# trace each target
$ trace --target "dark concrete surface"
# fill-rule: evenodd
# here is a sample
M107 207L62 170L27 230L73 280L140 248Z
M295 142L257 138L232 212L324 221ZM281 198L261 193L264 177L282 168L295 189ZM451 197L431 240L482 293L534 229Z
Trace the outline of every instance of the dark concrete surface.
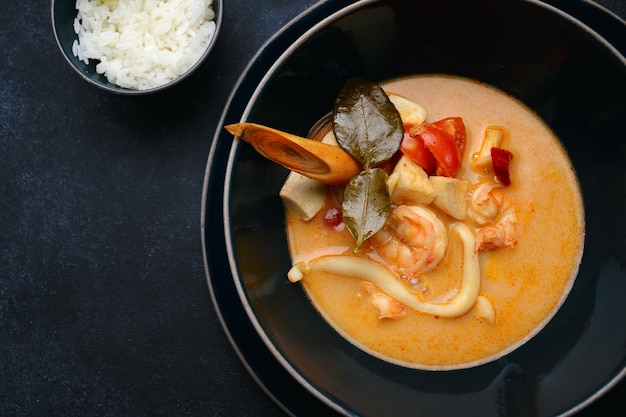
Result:
M285 414L254 382L230 345L211 303L204 272L200 234L201 192L210 143L228 95L248 61L272 34L316 1L312 0L225 1L224 29L212 59L197 76L173 92L143 97L120 97L92 88L70 70L58 49L52 32L49 2L3 0L0 5L0 225L0 416L40 417L47 416L279 416ZM580 416L625 415L623 401L626 391L624 381ZM603 4L626 18L624 0L601 0ZM600 412L608 404L620 412Z

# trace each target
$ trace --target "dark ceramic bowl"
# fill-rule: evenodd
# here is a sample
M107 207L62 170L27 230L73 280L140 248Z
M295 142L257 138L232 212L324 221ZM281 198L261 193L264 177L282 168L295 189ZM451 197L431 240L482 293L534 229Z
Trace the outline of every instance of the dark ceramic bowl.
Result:
M97 61L89 59L89 65L79 59L72 53L72 46L77 37L74 28L74 21L77 15L76 0L51 0L51 15L53 28L56 41L65 59L73 70L82 78L90 84L106 91L122 95L144 95L162 91L179 84L198 70L210 55L217 41L221 29L223 17L223 0L214 0L212 5L215 16L215 30L204 51L196 62L185 72L168 83L148 89L133 89L121 87L109 81L104 74L99 74L96 70Z
M252 121L305 136L314 123L327 113L339 89L348 77L363 76L377 82L415 74L450 74L482 81L511 95L535 111L560 138L576 169L582 190L586 220L585 250L577 279L564 305L540 333L505 357L483 365L455 371L422 371L393 365L366 354L339 336L312 307L300 285L289 284L285 275L291 265L285 234L283 206L278 194L288 171L259 156L251 147L219 129L210 150L203 200L202 231L209 287L220 318L233 345L254 377L289 414L304 416L336 415L357 416L563 416L578 412L619 382L626 373L626 308L622 298L626 291L626 138L623 127L626 116L626 23L589 2L565 0L546 3L533 0L443 0L437 1L369 0L322 2L285 28L261 49L235 87L220 124ZM251 277L257 282L253 287L245 284Z

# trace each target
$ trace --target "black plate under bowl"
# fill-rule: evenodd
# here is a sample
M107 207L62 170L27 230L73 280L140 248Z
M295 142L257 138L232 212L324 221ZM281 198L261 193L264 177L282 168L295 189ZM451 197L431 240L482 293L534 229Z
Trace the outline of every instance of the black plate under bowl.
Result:
M578 174L585 204L586 242L579 274L566 302L545 329L521 347L497 361L464 370L438 372L407 369L374 358L351 345L332 330L309 303L300 286L285 280L290 264L284 229L284 214L278 192L287 173L223 130L216 132L209 155L202 206L202 234L208 284L217 311L229 339L253 377L287 413L300 416L340 415L369 416L563 416L578 412L616 384L626 375L626 273L626 138L622 128L626 115L626 25L619 19L589 2L570 0L543 2L531 0L450 0L415 2L392 0L353 2L343 0L318 3L279 32L259 51L237 83L219 125L248 120L304 136L314 123L329 111L339 89L348 77L363 76L377 82L413 74L446 73L479 80L506 92L531 108L554 130L568 152Z

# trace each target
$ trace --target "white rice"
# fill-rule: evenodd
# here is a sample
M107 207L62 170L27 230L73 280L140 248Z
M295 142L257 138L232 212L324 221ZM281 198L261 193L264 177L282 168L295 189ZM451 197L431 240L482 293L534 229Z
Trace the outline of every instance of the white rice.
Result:
M76 7L78 13L74 23L74 30L78 36L73 45L72 49L74 56L87 64L92 60L97 60L96 71L105 75L110 82L125 88L143 90L161 86L179 77L195 64L205 50L215 31L214 13L211 0L76 0Z

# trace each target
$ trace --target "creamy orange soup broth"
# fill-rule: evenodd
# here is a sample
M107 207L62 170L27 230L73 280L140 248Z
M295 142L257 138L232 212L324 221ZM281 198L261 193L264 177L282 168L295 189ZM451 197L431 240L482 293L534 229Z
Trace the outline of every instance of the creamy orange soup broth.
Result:
M480 295L490 302L496 318L491 322L478 314L475 308L460 317L444 318L406 308L406 315L398 319L380 319L361 278L319 273L302 280L302 285L315 307L336 330L356 346L384 360L412 368L441 370L469 367L495 359L513 350L538 332L557 311L573 285L582 252L584 236L584 220L582 201L576 176L568 157L554 135L538 117L518 102L500 92L479 83L463 79L435 76L420 76L396 80L381 85L387 91L402 95L424 106L428 114L426 123L452 116L462 116L467 130L467 143L463 163L457 176L476 182L478 175L468 167L471 155L479 149L486 126L500 125L510 132L502 146L514 154L509 168L511 184L504 190L517 212L516 246L479 252L481 284ZM347 229L329 227L324 218L327 209L322 209L311 221L303 221L287 209L287 230L293 262L305 261L325 253L351 253L355 241ZM463 268L462 244L450 233L450 243L444 260L433 270L423 274L424 286L418 296L425 301L442 299L458 287ZM431 208L447 226L455 221L444 213Z

